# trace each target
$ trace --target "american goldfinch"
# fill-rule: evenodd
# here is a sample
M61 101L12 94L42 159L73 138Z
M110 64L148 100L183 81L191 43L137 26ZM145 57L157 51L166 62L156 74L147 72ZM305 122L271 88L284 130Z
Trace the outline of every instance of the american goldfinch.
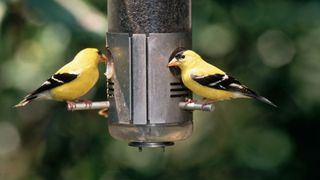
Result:
M276 107L277 106L264 97L258 95L252 90L241 84L239 81L232 77L227 75L225 72L214 66L204 61L198 54L191 50L185 50L177 53L172 60L168 64L169 67L178 66L181 70L181 77L183 82L185 86L195 93L213 102L235 98L254 98L258 100L268 104Z
M30 102L34 100L46 99L50 99L60 101L67 101L69 105L74 100L75 100L84 95L94 86L98 79L99 75L98 66L99 62L103 62L107 61L107 57L103 54L98 49L92 48L87 48L82 50L75 56L73 60L61 68L52 76L47 80L37 89L29 94L20 102L13 107L19 107L27 105Z

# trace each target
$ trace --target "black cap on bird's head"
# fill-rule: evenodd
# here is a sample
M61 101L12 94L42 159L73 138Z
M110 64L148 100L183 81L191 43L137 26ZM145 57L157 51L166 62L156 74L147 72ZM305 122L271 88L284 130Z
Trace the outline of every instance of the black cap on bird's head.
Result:
M168 65L169 67L178 66L181 64L181 60L184 60L186 56L185 57L185 52L189 50L183 50L178 52L174 55L174 56L170 61Z
M182 54L184 51L189 50L183 47L179 47L175 49L171 54L169 58L169 63L174 57L175 59L178 54Z
M168 66L170 67L175 66L179 66L181 68L187 66L191 66L195 63L201 61L202 59L197 53L191 50L184 50L175 54L174 58L169 62Z
M170 72L179 79L180 79L180 77L181 71L179 67L175 66L169 66L169 65L172 60L178 58L176 57L178 54L182 54L184 51L188 50L187 49L183 47L178 47L180 48L176 48L171 54L169 58L169 64L168 64Z
M184 52L188 50L187 49L183 47L180 47L178 48L174 51L173 52L170 57L168 66L171 67L178 66L179 64L179 60L184 58L185 56L184 57Z
M184 50L179 52L173 57L176 58L177 60L185 58L185 55L183 53L187 50Z

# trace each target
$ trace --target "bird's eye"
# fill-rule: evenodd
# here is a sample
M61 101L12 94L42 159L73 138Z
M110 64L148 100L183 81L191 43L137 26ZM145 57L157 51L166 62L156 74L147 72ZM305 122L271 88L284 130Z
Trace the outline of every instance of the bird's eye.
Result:
M102 52L99 50L97 53L100 55L102 55Z
M179 53L179 55L178 53L175 57L177 60L182 59L186 58L185 57L185 55L183 55Z

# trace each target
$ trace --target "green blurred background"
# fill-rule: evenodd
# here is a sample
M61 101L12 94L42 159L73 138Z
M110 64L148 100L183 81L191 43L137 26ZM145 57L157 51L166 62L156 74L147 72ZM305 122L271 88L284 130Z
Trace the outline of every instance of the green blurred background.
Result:
M100 180L119 179L197 179L241 180L252 179L258 180L273 179L291 180L296 179L319 179L320 145L320 19L320 2L309 0L301 1L293 0L273 1L245 0L241 2L230 0L194 0L192 5L193 27L193 48L201 54L204 58L225 70L253 89L271 100L280 107L276 109L254 100L236 100L216 103L216 112L196 112L194 118L194 131L192 137L169 148L164 152L160 149L146 149L140 152L135 148L128 147L126 142L118 141L112 138L107 131L107 120L97 115L97 112L67 112L64 103L50 102L38 102L21 109L12 108L24 95L38 86L58 68L73 58L75 53L85 47L104 48L107 25L106 0L0 0L0 7L0 171L0 180L33 179L96 179ZM95 100L104 99L105 80L102 75L97 86L90 93L88 97Z

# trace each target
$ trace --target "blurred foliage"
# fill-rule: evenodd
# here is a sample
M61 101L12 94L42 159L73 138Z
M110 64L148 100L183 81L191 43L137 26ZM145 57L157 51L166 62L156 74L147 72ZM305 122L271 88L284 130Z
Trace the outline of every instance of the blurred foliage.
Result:
M27 108L16 109L10 108L27 93L38 85L59 67L70 60L77 51L85 47L94 47L103 48L105 43L105 32L107 28L106 1L98 0L42 0L1 0L0 5L0 138L0 179L161 179L313 179L319 179L318 167L320 147L319 115L320 103L320 2L315 0L299 1L293 0L271 1L246 0L242 1L202 0L193 1L193 46L204 58L222 68L261 94L271 99L279 108L275 109L253 100L236 100L217 103L215 113L194 112L194 132L192 137L169 148L164 153L159 149L147 149L142 152L110 137L107 130L107 120L98 116L95 112L67 112L64 103L50 102L31 103ZM102 77L97 86L89 95L91 99L103 99L105 85Z

